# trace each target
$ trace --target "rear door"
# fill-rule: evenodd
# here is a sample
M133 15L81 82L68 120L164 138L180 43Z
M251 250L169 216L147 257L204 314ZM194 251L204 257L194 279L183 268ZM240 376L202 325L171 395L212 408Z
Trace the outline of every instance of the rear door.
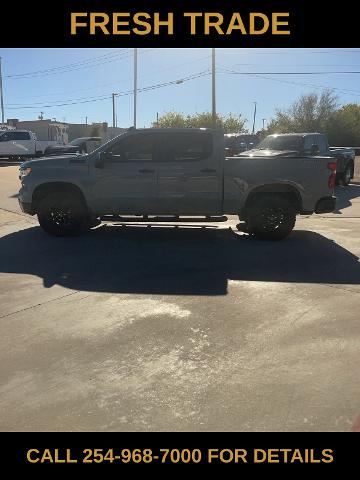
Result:
M108 151L109 156L102 169L93 168L94 180L93 178L92 196L95 211L104 214L146 214L157 213L156 167L157 157L156 135L150 132L140 132L121 138L115 143L111 144Z
M158 173L158 193L160 214L181 214L186 215L217 214L221 212L222 204L222 159L224 155L224 146L222 141L222 151L214 142L214 136L208 132L185 131L181 132L166 132L158 135L160 139Z
M313 144L316 144L314 138L315 137L311 135L307 135L306 137L305 135L303 146L303 152L305 156L311 156L311 149Z

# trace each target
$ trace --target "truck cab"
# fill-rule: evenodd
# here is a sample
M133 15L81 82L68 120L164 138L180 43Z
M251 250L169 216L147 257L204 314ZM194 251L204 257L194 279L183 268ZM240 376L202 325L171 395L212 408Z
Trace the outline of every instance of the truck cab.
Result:
M33 156L36 154L36 139L35 135L31 132L26 130L8 130L0 133L0 156L4 157L13 158L21 158Z

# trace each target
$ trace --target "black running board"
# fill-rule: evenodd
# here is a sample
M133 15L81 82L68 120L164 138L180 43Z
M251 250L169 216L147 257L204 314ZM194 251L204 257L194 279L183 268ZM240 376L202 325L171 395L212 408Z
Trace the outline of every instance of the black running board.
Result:
M130 216L110 215L100 216L101 221L110 222L122 222L126 223L139 222L153 223L158 222L169 222L173 223L180 222L182 223L187 222L197 223L204 222L225 222L229 219L225 216L164 216L138 215Z

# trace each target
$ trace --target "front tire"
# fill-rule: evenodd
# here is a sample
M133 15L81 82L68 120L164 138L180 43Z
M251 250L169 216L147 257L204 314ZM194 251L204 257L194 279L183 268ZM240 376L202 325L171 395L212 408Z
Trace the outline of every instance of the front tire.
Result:
M55 236L71 236L78 235L89 228L88 217L85 204L82 199L75 195L63 192L65 193L58 193L50 194L42 199L38 209L38 220L40 225L46 233Z
M246 224L248 232L257 238L264 240L278 240L286 238L290 234L294 227L296 219L296 211L292 204L287 199L274 195L272 196L263 196L258 199L254 203L248 210Z

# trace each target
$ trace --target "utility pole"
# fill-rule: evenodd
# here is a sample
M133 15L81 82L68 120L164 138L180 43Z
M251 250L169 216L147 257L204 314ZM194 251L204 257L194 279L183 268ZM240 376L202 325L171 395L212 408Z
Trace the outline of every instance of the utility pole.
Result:
M212 48L212 124L213 128L216 128L216 63L215 52L215 48Z
M265 123L266 119L264 117L262 120L263 126L263 130L265 130Z
M88 118L87 115L85 121L86 119L86 126L88 123Z
M0 57L0 88L1 106L2 122L4 125L5 121L4 109L3 92L2 73L1 63L2 61L2 57Z
M115 105L115 98L116 94L114 93L112 93L112 107L113 119L112 124L113 122L113 127L115 127L116 122Z
M134 112L134 128L136 128L137 124L137 48L134 48L134 99L133 97L134 103L134 108L133 106Z
M256 101L252 103L254 103L254 114L253 121L252 134L256 133L255 132L255 127L256 117L257 107L257 103Z
M158 129L159 125L159 114L157 111L156 116L156 126Z

